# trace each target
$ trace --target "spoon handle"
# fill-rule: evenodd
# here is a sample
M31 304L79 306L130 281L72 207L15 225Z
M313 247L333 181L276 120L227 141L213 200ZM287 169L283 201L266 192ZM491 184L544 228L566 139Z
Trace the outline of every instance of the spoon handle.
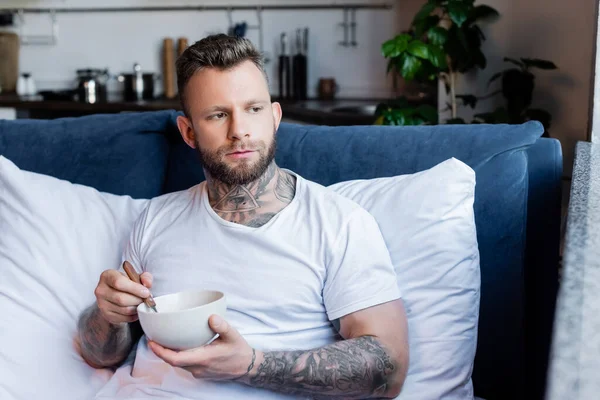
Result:
M131 264L126 260L123 264L123 268L128 276L130 280L142 285L141 281L140 276L135 270ZM156 304L151 294L148 298L144 299L144 303L155 312L157 312Z

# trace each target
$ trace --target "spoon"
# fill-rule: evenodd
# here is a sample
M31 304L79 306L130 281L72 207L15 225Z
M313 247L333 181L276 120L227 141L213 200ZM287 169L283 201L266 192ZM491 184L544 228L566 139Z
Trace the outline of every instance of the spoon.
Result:
M123 267L130 280L142 285L141 281L140 276L135 270L131 264L127 261L123 262ZM144 302L148 308L152 309L153 311L157 313L156 304L151 294L148 298L144 299Z

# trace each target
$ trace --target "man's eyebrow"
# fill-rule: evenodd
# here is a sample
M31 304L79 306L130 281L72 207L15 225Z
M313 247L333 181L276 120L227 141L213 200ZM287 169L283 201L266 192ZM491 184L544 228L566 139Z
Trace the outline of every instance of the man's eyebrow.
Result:
M228 108L227 106L219 105L215 105L206 108L201 111L203 112L207 112L220 111L224 111L228 110Z
M246 105L261 104L267 104L268 102L268 101L261 99L253 99L246 101Z
M230 107L223 105L215 105L203 109L201 112L205 113L217 111L229 111ZM260 99L252 99L245 102L245 106L255 105L258 104L262 104L264 105L270 103L266 100Z

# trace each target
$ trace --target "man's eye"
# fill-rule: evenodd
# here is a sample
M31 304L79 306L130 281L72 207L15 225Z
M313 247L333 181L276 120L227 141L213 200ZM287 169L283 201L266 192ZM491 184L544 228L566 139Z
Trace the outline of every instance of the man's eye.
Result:
M221 112L221 113L212 114L209 118L210 119L220 119L224 118L225 114L226 113Z
M249 110L251 110L251 112L256 113L262 110L263 108L264 107L256 106L258 107L253 107Z

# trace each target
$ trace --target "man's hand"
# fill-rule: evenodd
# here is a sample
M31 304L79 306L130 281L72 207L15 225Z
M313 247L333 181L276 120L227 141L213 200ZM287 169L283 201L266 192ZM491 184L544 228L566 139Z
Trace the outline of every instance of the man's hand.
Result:
M103 318L114 325L120 325L124 323L135 322L138 318L136 307L151 294L148 289L152 287L152 275L147 272L141 273L140 278L143 285L138 284L130 280L124 273L112 269L104 271L101 275L99 282L94 292L97 300L98 307Z
M148 273L142 273L141 278L142 285L133 282L124 274L116 270L107 270L102 273L95 291L96 302L85 310L79 318L78 325L80 348L82 356L89 365L96 368L110 367L115 366L124 360L134 344L142 334L139 323L135 322L138 318L136 308L149 294L148 290L152 285L152 276Z
M154 342L149 341L149 346L155 354L169 364L175 367L180 367L192 373L195 378L215 380L232 380L247 377L247 373L259 364L256 358L262 355L258 352L251 348L241 334L222 318L213 314L209 319L209 327L220 336L209 344L198 348L179 352L167 349Z

